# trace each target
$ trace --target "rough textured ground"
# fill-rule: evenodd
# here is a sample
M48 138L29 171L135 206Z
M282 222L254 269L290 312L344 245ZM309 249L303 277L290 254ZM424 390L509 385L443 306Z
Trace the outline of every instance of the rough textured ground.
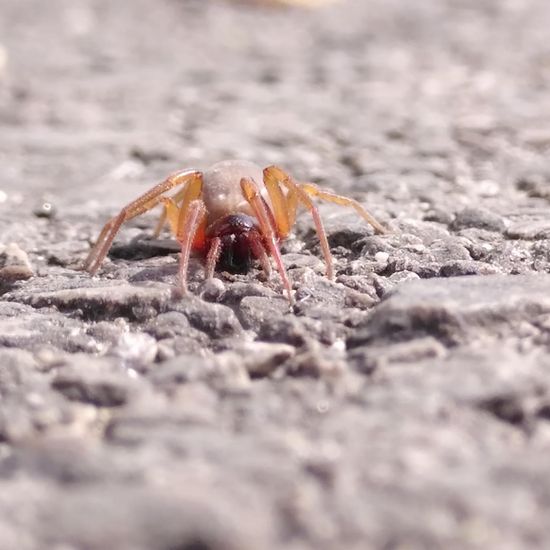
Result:
M547 0L348 0L310 11L201 0L49 0L0 0L0 549L119 550L542 548L550 547L550 215L550 5ZM283 250L298 302L290 314L277 277L267 284L258 270L204 285L200 261L190 269L192 298L176 301L171 294L178 257L165 241L148 242L156 217L142 217L125 228L98 278L76 271L107 217L171 171L234 157L283 166L292 173L361 200L393 231L378 237L350 212L329 205L322 208L337 267L336 283L326 281L311 220L303 215Z

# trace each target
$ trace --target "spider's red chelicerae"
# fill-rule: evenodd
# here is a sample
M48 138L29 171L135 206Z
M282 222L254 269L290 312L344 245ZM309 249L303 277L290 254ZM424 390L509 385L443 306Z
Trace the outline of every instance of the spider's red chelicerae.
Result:
M290 283L280 253L278 243L287 237L295 221L298 205L305 206L312 215L326 263L327 277L333 278L333 262L322 221L312 197L352 207L379 233L385 233L384 227L355 200L326 191L313 184L298 182L278 167L273 166L263 169L249 161L232 160L219 162L204 172L193 170L183 170L175 173L126 206L104 226L95 245L85 261L84 268L93 275L97 272L122 224L162 204L164 209L156 230L157 236L167 221L181 248L178 276L178 287L183 295L187 290L187 268L191 251L197 251L205 257L207 278L212 278L216 267L235 272L246 272L254 258L258 259L268 278L271 273L270 255L273 257L291 304L293 299ZM181 188L171 197L164 196L168 191L177 187Z

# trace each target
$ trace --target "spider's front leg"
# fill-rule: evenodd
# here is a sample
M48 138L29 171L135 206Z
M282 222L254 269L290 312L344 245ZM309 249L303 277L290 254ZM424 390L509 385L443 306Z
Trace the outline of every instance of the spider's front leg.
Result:
M159 204L163 199L162 195L171 189L179 185L187 185L196 182L202 183L202 173L194 170L185 170L173 174L163 181L124 207L117 216L114 217L106 223L101 232L96 243L90 252L82 267L91 274L94 275L98 270L109 250L115 237L123 223L132 219L150 210ZM189 187L196 187L192 185Z
M190 254L199 228L205 221L206 213L206 208L201 197L190 202L187 207L181 209L178 223L178 229L176 237L181 246L180 260L178 269L177 286L179 291L182 296L187 293L187 274Z
M274 218L273 213L269 214L267 205L261 196L258 186L251 178L242 178L240 183L243 194L245 198L250 205L259 223L262 235L266 242L269 250L275 261L284 286L287 292L288 297L291 307L294 303L294 300L290 283L280 252L277 242L278 238L276 230L273 226L270 218Z

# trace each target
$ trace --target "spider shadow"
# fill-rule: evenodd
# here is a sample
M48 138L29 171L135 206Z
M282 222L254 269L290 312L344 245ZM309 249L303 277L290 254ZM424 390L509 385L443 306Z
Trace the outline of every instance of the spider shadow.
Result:
M122 266L123 271L129 270L125 276L130 283L157 282L173 285L177 276L179 245L174 239L159 239L144 237L140 235L125 243L116 243L109 252L109 259L114 260L123 260L128 263ZM202 269L196 258L190 258L189 274L193 276Z
M155 239L138 236L128 242L113 246L109 254L110 258L114 260L123 260L128 263L120 268L126 273L121 275L130 283L162 283L175 287L178 269L180 247L178 243L171 239ZM259 265L255 265L243 273L236 273L225 271L216 271L216 278L221 280L225 287L213 300L231 307L239 303L244 296L243 291L247 296L250 292L260 295L264 295L253 288L257 285L265 285L267 281L264 274ZM198 256L192 254L189 260L187 276L190 294L196 294L205 280L204 260ZM133 262L138 263L137 267Z
M147 238L142 236L138 236L125 243L117 243L112 246L108 255L111 259L138 260L144 260L156 257L166 256L180 252L180 245L174 239L163 239Z

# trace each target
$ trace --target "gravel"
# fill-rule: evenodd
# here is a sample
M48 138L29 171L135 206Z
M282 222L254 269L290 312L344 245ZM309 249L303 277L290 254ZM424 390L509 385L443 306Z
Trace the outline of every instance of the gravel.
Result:
M150 550L313 549L545 549L549 547L550 479L550 224L548 2L353 0L317 3L309 9L217 0L137 0L127 3L104 0L52 0L46 9L37 1L0 0L0 449L0 546L1 550L84 549ZM248 274L219 273L207 282L200 257L190 261L188 297L175 294L178 247L166 233L152 239L157 215L145 215L126 223L97 276L91 277L80 269L103 224L123 206L177 169L207 166L230 157L280 165L297 177L358 200L389 230L379 236L352 211L327 203L319 206L334 258L335 281L328 281L312 217L303 211L281 251L297 302L291 310L276 272L268 282L256 264Z

